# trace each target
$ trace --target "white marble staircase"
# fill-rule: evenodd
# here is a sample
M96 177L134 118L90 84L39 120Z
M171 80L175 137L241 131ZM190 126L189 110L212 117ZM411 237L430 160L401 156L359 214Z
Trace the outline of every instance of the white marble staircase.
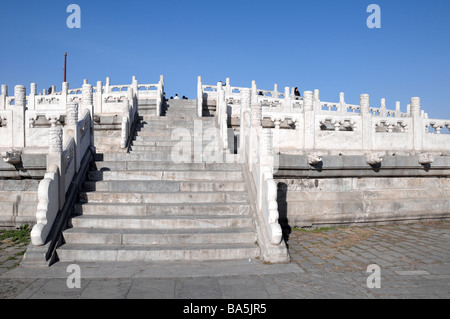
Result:
M253 217L241 165L237 163L218 163L194 162L195 154L191 153L192 162L182 163L173 160L172 149L181 142L173 140L172 131L177 128L183 128L191 138L185 145L191 145L187 149L193 151L194 143L206 144L198 141L201 136L194 136L194 121L201 121L202 130L215 127L214 117L196 118L196 100L170 100L166 116L159 117L143 114L137 129L137 134L129 153L111 151L98 155L80 194L80 200L75 206L75 216L72 220L73 227L64 231L65 244L56 250L60 261L82 262L129 261L168 261L246 259L259 257L260 253L257 243Z

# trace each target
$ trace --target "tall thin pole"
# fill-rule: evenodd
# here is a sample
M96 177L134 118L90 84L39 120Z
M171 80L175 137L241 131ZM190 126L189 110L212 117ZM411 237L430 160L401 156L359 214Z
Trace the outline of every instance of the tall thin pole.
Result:
M65 56L64 67L64 82L66 82L66 78L67 66L67 52L65 52Z

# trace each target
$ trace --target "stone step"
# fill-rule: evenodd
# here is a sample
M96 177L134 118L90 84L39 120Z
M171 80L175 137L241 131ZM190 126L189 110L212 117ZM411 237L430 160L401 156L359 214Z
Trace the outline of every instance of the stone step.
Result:
M38 189L39 184L40 180L26 179L16 179L18 180L10 179L3 179L1 180L0 181L0 191L37 191Z
M218 130L214 127L207 128L203 127L201 131L200 130L186 129L164 129L166 128L161 129L157 128L143 129L137 131L135 139L147 139L152 138L156 140L186 140L186 138L190 138L192 140L201 138L210 140L219 134Z
M193 148L194 147L208 147L208 149L213 149L219 146L218 141L204 140L200 138L193 140L188 139L186 140L158 140L147 138L140 137L142 138L134 140L132 144L134 146L141 146L164 147L184 147L184 146Z
M195 142L189 143L177 141L173 145L159 146L146 145L138 142L133 144L131 147L131 151L146 152L158 152L175 156L174 159L185 156L185 153L190 154L197 151L197 148L199 152L208 151L208 153L216 152L220 153L224 151L217 142L204 142L206 143L199 142Z
M217 228L249 228L253 227L251 216L238 216L228 215L224 216L220 215L213 216L209 215L185 215L163 216L151 216L151 219L147 216L116 216L94 215L85 215L71 219L74 228L116 229L192 229L199 229L206 228L210 229Z
M181 107L196 107L197 105L197 99L183 99L179 98L181 99L169 99L166 103L168 107L172 107L176 106Z
M60 261L86 262L111 261L127 262L140 261L159 261L222 260L241 259L256 258L259 254L259 248L254 244L209 244L161 246L154 246L150 247L144 246L101 245L66 244L57 250Z
M94 134L94 137L95 139L100 138L120 138L122 133L121 130L96 130Z
M113 192L118 192L122 191L127 192L154 192L158 191L171 192L204 192L213 191L211 192L245 191L245 182L232 182L226 181L222 182L218 181L210 182L199 181L193 182L185 181L187 182L171 181L87 181L83 183L83 191L90 191Z
M167 107L167 111L182 111L188 113L196 114L197 110L197 106L195 105L170 105L170 103Z
M0 226L11 226L15 224L15 222L21 223L22 222L28 222L30 225L36 223L36 213L37 209L38 201L0 201Z
M185 125L189 125L195 122L204 124L208 124L215 123L215 117L195 117L183 119L174 118L175 114L171 116L161 116L157 117L146 115L141 115L141 120L140 124L153 125L159 125L157 124L166 125L172 125L179 124L173 127L185 127Z
M114 152L106 151L102 153L98 153L94 156L96 161L125 161L164 162L173 164L194 163L202 163L206 162L213 163L239 163L239 157L232 154L227 150L217 153L209 149L211 148L204 148L201 153L197 152L192 147L191 151L192 155L188 153L184 154L155 152L135 151L128 153L125 151L117 152L119 151Z
M115 144L120 145L121 139L121 137L109 136L99 136L95 135L94 142L96 147L104 145L110 145Z
M96 153L95 158L96 161L152 161L167 162L174 163L171 154L161 153L153 153L139 152L135 151L131 153L113 152ZM186 156L185 161L190 163L194 163L194 154L190 158Z
M204 135L207 131L210 135L211 130L217 129L214 123L195 124L192 120L189 124L180 125L174 124L168 124L162 123L152 124L142 123L136 127L136 134L139 135L139 133L144 133L162 132L167 131L163 134L168 134L168 132L172 133L177 136L181 136L189 134L192 135L198 134L197 131Z
M176 118L189 119L194 120L198 118L196 112L196 110L174 110L168 109L165 116L169 118Z
M37 202L38 200L38 194L37 190L35 191L13 191L7 190L9 191L0 191L0 202L4 202L6 203L10 202L14 203L29 202Z
M196 215L209 216L231 216L235 215L244 216L249 216L251 212L249 204L241 203L194 203L172 204L162 203L164 204L133 204L129 203L123 204L93 203L76 203L74 209L75 215L97 215L120 216L192 216Z
M157 246L164 245L196 244L219 243L251 243L255 242L256 238L254 231L250 228L208 229L210 228L198 229L185 229L167 230L152 229L148 230L134 229L101 229L83 228L74 228L64 231L64 237L67 243L74 244L94 244L117 245Z
M206 171L212 170L227 171L241 171L242 167L240 163L204 163L206 162L198 163L177 163L154 161L98 161L92 164L92 170L111 171L119 170L136 171L144 171L148 170L157 171Z
M96 191L94 192L79 192L80 202L99 203L127 203L142 204L163 203L172 204L195 203L247 203L247 197L246 193L240 192L174 192L136 193L114 192L104 192Z
M139 116L148 116L148 118L154 117L158 117L156 115L156 107L148 109L139 109L138 114L139 112Z
M173 181L213 181L217 180L224 181L242 181L242 172L238 171L217 171L219 170L211 171L191 171L148 170L144 171L88 171L88 180L93 181L127 180L139 181L146 180Z

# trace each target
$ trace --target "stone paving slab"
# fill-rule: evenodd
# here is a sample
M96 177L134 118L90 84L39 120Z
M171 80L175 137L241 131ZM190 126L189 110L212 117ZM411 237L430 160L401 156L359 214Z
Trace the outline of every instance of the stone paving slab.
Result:
M132 265L120 263L96 264L80 264L81 274L81 288L68 289L68 264L58 263L51 267L33 268L15 267L0 274L0 298L37 299L45 298L96 299L104 298L113 299L262 299L328 299L332 298L347 299L409 298L432 299L448 299L450 295L450 221L377 226L341 227L308 231L291 229L287 242L292 260L290 264L268 265L256 260L245 260L221 262L177 263L136 263ZM378 265L380 272L380 288L369 288L367 284L371 272L367 272L367 267L373 264Z

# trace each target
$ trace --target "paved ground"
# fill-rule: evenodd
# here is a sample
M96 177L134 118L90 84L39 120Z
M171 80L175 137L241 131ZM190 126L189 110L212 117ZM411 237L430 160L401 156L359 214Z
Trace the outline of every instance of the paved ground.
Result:
M288 242L292 263L280 265L266 265L257 260L208 263L165 264L161 263L137 263L130 265L112 263L108 264L80 264L80 288L68 289L67 279L72 273L67 272L68 264L59 263L49 268L32 268L14 267L23 248L3 243L0 250L0 298L118 298L218 299L229 298L250 299L347 298L439 298L446 299L450 297L450 221L440 222L364 227L345 227L310 231L292 230ZM379 274L379 288L368 288L378 283L374 277ZM367 272L368 266L374 264L378 270Z

